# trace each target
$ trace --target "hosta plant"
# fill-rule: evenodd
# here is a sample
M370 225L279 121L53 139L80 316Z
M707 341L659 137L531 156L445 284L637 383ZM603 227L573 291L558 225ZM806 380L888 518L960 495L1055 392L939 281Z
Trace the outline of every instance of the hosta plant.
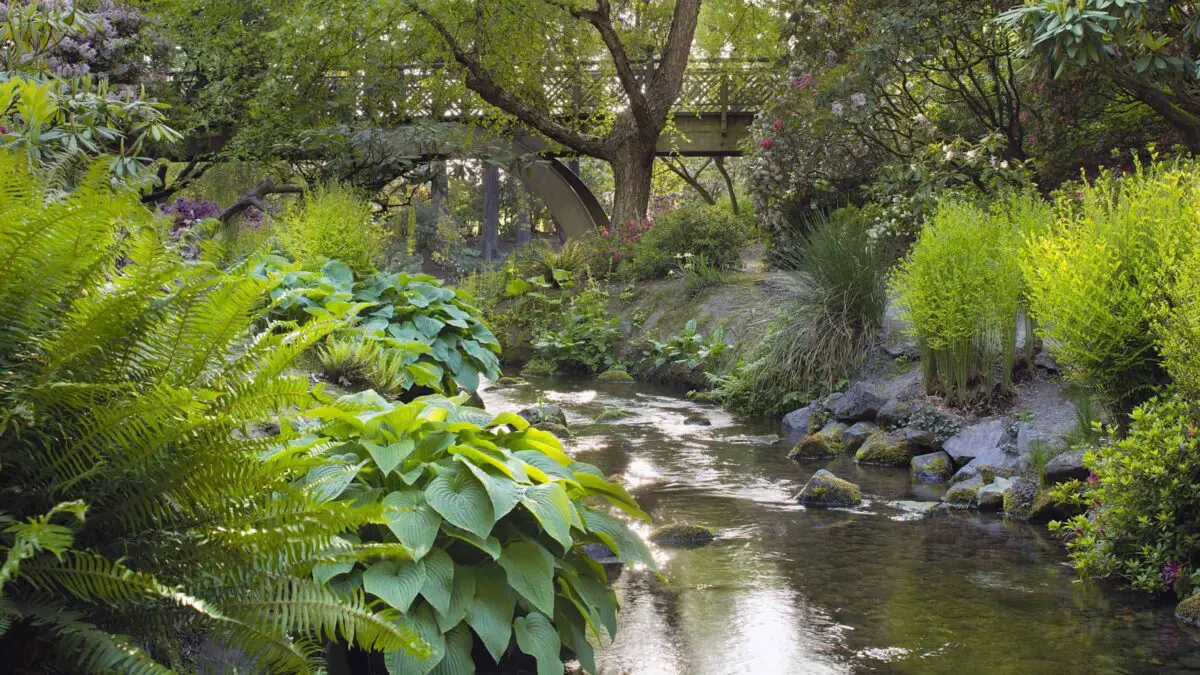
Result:
M482 375L492 379L499 376L499 343L477 308L462 294L428 275L379 273L357 280L350 268L338 261L305 264L291 263L277 256L268 256L255 263L254 274L261 277L279 277L280 283L273 293L283 317L303 320L308 317L351 316L349 330L374 343L396 363L396 387L404 391L420 386L443 394L454 394L461 390L475 391Z
M315 582L329 581L343 592L377 598L401 614L433 650L428 659L401 649L386 655L387 668L398 675L475 672L471 652L476 641L497 664L518 652L535 658L539 675L562 674L561 647L574 651L587 671L595 672L589 633L597 639L615 632L616 599L602 567L582 550L584 544L602 544L627 563L654 564L644 545L612 508L634 518L646 518L630 495L593 466L572 460L552 434L530 427L524 419L512 413L491 414L442 397L423 397L408 403L392 403L369 391L341 398L336 404L309 413L321 423L311 432L280 448L268 461L289 463L302 456L315 462L308 481L327 487L327 496L351 510L372 504L381 506L386 527L371 526L331 547L330 562L314 570ZM378 556L366 560L340 554L339 549L375 551Z
M0 384L0 655L7 670L26 671L156 673L197 667L181 658L179 646L184 637L206 637L240 651L266 673L317 671L325 640L347 641L367 650L429 649L395 612L360 593L337 591L312 580L314 555L383 516L377 504L328 503L322 483L302 481L308 464L287 458L265 463L258 458L270 442L254 430L277 416L314 407L319 400L304 376L285 374L297 356L330 333L334 321L314 321L301 328L272 322L256 331L274 282L225 272L206 262L184 263L165 246L166 236L132 194L111 192L108 165L98 165L76 191L51 198L23 155L0 153ZM348 546L340 555L361 555Z

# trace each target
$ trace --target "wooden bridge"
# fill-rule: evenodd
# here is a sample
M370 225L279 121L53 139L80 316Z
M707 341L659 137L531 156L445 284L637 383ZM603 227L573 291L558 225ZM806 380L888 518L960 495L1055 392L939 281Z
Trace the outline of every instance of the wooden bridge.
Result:
M782 81L783 71L773 62L724 59L710 60L691 60L668 127L658 140L657 152L661 156L722 157L739 156L755 116ZM502 143L520 154L536 153L544 159L516 170L530 191L544 202L567 237L572 238L609 224L609 218L588 186L561 158L575 153L554 145L533 134L520 132L501 138L473 125L471 134L483 134L490 148ZM606 116L626 105L620 84L613 70L591 63L554 69L534 75L521 94L570 123L585 127L603 123ZM376 104L407 111L415 119L432 119L461 124L485 119L492 112L472 94L457 97L447 96L443 87L431 86L432 78L442 77L441 67L403 67L399 74L399 94L390 91L387 101ZM372 100L369 92L363 92L364 114L371 116ZM652 69L643 63L640 67L647 77Z

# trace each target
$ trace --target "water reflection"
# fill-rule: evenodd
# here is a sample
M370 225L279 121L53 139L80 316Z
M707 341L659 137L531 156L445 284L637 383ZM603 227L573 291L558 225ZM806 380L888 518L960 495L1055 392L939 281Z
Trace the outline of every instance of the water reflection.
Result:
M1164 605L1074 581L1059 545L1036 527L968 514L923 517L930 501L941 496L936 488L912 485L907 471L860 467L845 459L803 466L787 461L770 425L741 424L721 410L639 385L546 382L483 392L489 410L513 410L543 399L563 406L576 435L566 443L571 454L621 478L658 523L685 522L717 528L722 536L712 545L696 550L654 550L668 584L646 571L627 570L615 584L622 606L617 637L597 652L598 665L604 674L847 673L1083 673L1200 672L1198 633L1177 625ZM811 474L822 466L862 486L868 503L854 510L805 509L791 500ZM631 414L618 422L595 424L591 420L613 406ZM712 426L687 424L689 415L704 415Z

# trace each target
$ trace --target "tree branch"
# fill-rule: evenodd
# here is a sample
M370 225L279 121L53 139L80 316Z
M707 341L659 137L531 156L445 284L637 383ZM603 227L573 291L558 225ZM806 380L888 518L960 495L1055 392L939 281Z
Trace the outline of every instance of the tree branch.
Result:
M639 127L646 129L655 129L655 125L645 96L634 72L626 50L611 21L611 5L609 0L597 0L597 10L569 9L571 15L586 21L594 27L600 35L613 61L618 79L629 100L631 111Z
M252 207L265 213L274 214L277 210L265 201L265 197L271 194L301 194L305 191L303 187L294 185L276 185L273 180L269 179L258 184L221 213L217 220L224 226L234 217Z
M697 25L701 0L676 0L671 25L661 59L651 78L646 94L648 103L652 116L664 118L678 98Z

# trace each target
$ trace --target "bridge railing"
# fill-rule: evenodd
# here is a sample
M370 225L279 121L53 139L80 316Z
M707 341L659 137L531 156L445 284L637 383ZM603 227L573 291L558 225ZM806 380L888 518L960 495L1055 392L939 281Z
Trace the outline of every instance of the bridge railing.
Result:
M692 59L685 75L675 110L687 113L744 113L759 111L781 79L781 72L777 64L767 61L743 61L727 59L701 60ZM601 63L586 62L572 65L559 65L532 75L516 87L520 95L559 116L588 117L601 110L626 104L625 94L613 69ZM439 65L413 65L397 68L397 78L389 83L387 106L406 111L412 117L471 118L485 115L488 108L472 93L446 96L445 87L438 86L445 76L444 67ZM635 71L643 82L652 74L653 62L635 63ZM346 81L354 78L346 77L341 86L356 86ZM364 97L370 99L370 93L364 91ZM381 102L367 102L376 106Z

